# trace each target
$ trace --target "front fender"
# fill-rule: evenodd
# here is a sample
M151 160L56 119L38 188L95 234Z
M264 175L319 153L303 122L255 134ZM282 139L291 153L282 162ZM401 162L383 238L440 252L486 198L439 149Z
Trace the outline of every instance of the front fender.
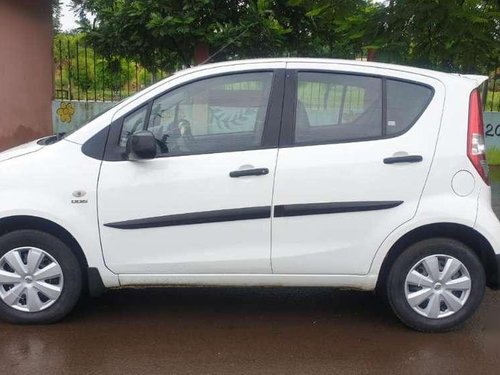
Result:
M98 268L106 286L118 286L118 277L106 268L104 261L100 241L97 213L97 194L96 190L101 161L85 156L81 151L81 146L67 141L62 141L56 144L48 146L37 152L11 159L0 163L0 176L2 183L0 190L0 220L6 218L17 216L29 216L50 221L62 227L72 235L79 244L83 251L89 266Z

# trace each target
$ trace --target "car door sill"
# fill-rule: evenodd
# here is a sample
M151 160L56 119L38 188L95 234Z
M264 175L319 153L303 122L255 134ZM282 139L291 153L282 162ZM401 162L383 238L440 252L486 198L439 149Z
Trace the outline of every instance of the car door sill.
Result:
M376 283L376 275L345 275L277 274L119 274L120 286L162 286L169 287L173 286L222 287L329 287L350 288L364 290L374 290Z

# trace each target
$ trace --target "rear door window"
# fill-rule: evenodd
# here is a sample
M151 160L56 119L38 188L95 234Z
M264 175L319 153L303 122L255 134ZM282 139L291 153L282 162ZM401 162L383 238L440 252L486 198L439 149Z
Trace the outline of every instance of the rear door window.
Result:
M295 139L296 143L336 142L346 140L355 140L382 136L382 79L378 78L343 74L304 72L298 74L298 85L297 89Z
M295 123L293 144L304 145L346 142L377 139L393 136L404 133L415 123L431 101L434 92L432 88L423 84L389 78L341 73L325 72L298 72L295 103Z

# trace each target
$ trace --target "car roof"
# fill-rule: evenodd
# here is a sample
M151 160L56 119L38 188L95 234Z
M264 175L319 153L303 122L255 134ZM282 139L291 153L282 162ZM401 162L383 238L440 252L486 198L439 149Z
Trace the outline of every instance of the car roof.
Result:
M181 70L172 75L178 75L189 74L194 72L218 67L242 65L260 64L280 62L285 63L322 64L330 64L345 65L355 67L369 67L402 72L412 73L435 78L442 80L466 80L474 83L478 85L488 78L487 76L473 75L467 75L456 73L449 73L440 71L421 68L403 65L358 60L317 58L295 57L285 57L281 58L262 58L254 59L232 60L222 62L199 65L194 67Z

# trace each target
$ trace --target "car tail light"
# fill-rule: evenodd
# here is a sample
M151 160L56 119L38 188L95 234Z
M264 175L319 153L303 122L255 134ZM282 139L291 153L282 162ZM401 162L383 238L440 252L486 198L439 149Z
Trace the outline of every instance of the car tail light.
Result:
M483 120L481 99L479 91L476 89L471 92L469 104L468 133L468 138L467 155L471 162L486 184L489 185L489 171L486 156L486 151L484 133L484 127Z

